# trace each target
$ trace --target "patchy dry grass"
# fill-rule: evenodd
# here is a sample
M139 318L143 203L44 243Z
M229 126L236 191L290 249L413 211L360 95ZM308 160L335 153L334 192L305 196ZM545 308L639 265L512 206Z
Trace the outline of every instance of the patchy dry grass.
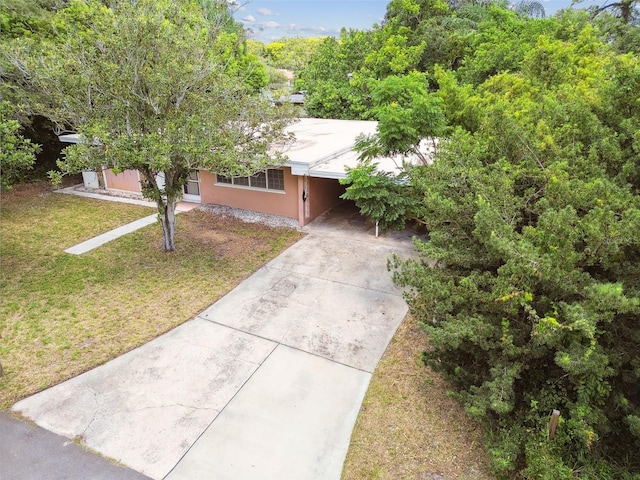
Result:
M2 196L0 224L1 291L0 306L0 356L5 374L0 380L0 408L4 409L24 397L84 372L144 343L184 322L208 306L273 257L300 238L301 234L291 229L275 229L221 217L195 210L178 215L177 252L166 254L161 252L161 227L156 224L120 238L81 256L65 254L63 250L101 233L154 212L149 208L82 198L54 193L47 186L18 186Z
M421 353L427 346L427 338L410 314L405 319L391 342L375 371L361 409L352 437L342 476L343 480L403 479L420 480L485 480L493 478L490 474L488 460L482 446L479 427L469 420L462 408L446 394L447 384L419 361Z

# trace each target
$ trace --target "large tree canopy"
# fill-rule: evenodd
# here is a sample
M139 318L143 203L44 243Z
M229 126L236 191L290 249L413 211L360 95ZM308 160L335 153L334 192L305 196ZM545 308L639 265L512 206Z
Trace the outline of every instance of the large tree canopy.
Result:
M133 169L140 171L144 195L157 203L164 234L163 250L174 251L175 207L190 173L194 169L210 170L227 175L246 175L280 163L284 159L272 153L275 143L286 140L282 130L291 121L285 110L271 107L255 93L263 79L255 73L263 66L243 55L241 29L231 21L225 1L114 0L107 5L93 0L75 0L53 17L57 35L50 41L20 38L6 50L14 70L7 74L12 79L13 95L33 111L52 119L62 128L78 130L85 142L67 148L65 160L59 164L63 172L75 172L89 168L111 167L118 171Z

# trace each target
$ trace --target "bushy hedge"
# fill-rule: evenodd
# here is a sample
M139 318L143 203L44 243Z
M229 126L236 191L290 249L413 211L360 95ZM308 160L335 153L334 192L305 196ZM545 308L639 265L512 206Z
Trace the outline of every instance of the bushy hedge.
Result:
M484 423L494 467L501 476L537 479L590 478L640 478L640 64L637 57L613 55L587 27L571 43L543 35L523 60L521 72L495 74L476 87L458 84L453 73L438 72L439 93L454 124L435 164L410 171L412 194L421 196L418 216L429 228L430 242L416 242L422 261L394 262L394 280L404 287L413 314L420 318L431 341L424 360L449 378L470 415ZM548 424L553 409L561 411L556 435L549 439Z

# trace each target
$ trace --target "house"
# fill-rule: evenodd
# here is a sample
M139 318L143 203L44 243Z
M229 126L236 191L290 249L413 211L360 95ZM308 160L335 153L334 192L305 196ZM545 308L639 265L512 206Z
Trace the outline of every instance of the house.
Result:
M289 100L292 104L297 105L304 105L305 101L305 96L306 92L302 91L295 91L297 92L293 92L289 97Z
M359 156L353 149L358 134L372 134L376 132L377 121L365 121L303 118L287 129L295 135L296 141L285 150L288 160L284 166L265 170L249 177L226 177L207 171L193 171L184 190L183 200L197 203L221 205L288 217L296 219L300 226L304 226L321 214L338 204L345 188L338 181L346 177L345 166L355 167ZM83 176L86 188L101 188L118 193L140 194L139 172L131 170L115 174L108 168L102 172L102 178L94 172L85 172ZM380 168L391 172L398 166L390 159L383 159L380 163ZM74 143L79 141L78 135L62 135L59 140Z

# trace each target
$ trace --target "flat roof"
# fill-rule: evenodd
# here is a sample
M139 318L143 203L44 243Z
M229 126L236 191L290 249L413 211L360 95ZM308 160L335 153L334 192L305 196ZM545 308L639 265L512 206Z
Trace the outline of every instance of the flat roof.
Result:
M299 121L289 126L286 131L295 135L295 142L281 150L289 159L286 165L291 167L293 175L309 175L311 170L318 165L327 163L351 151L359 134L369 135L376 132L377 122L371 121L301 118ZM341 168L342 174L345 168Z
M345 167L353 168L357 166L359 154L353 150L358 136L362 134L371 135L376 133L377 121L342 120L328 119L303 118L291 126L287 130L296 135L296 142L291 146L283 151L290 159L285 165L290 166L294 175L308 175L314 177L338 179L347 177ZM372 161L377 164L377 170L395 174L400 173L404 163L418 164L421 160L415 155L376 158ZM426 154L428 158L433 158L434 146L424 140L419 149Z

